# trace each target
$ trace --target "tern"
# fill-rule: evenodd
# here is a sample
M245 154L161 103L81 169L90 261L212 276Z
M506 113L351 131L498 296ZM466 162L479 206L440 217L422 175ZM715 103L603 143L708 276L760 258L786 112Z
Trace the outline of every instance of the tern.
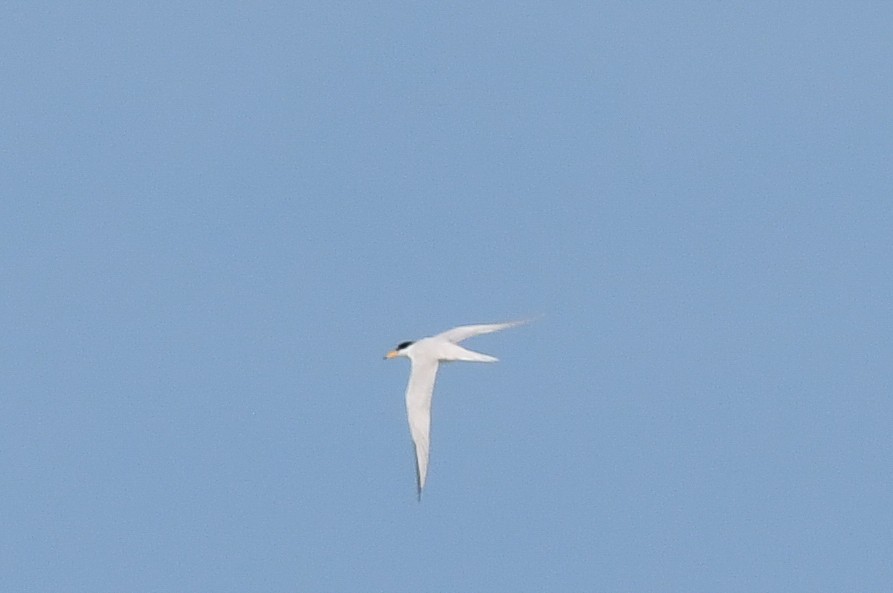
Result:
M528 323L524 320L501 323L460 326L430 337L403 342L385 356L386 360L402 356L411 360L411 370L405 396L408 420L416 458L417 496L419 500L426 481L429 457L431 408L433 392L437 371L441 362L465 361L470 362L498 362L497 358L463 348L459 343L472 337L495 332Z

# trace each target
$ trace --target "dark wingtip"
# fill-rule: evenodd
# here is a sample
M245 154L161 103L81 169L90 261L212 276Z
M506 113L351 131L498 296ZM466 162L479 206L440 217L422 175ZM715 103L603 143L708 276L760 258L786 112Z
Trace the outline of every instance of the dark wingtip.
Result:
M417 497L417 502L420 503L421 499L422 488L421 483L421 477L418 463L417 452L417 448L413 442L413 464L416 471L416 475Z

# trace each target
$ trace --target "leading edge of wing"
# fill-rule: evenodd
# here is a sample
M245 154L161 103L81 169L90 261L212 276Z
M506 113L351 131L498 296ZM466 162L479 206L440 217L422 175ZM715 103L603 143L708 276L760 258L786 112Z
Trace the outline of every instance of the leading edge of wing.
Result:
M453 343L457 343L475 336L487 334L510 328L528 324L533 319L526 319L501 323L468 325L456 327L441 333L434 337L445 339Z

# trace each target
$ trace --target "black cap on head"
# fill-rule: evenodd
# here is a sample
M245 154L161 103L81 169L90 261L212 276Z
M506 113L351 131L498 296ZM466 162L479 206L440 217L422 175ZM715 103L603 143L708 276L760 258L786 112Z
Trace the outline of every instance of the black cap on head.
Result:
M413 344L414 342L410 341L406 341L399 344L394 350L398 351L402 350Z

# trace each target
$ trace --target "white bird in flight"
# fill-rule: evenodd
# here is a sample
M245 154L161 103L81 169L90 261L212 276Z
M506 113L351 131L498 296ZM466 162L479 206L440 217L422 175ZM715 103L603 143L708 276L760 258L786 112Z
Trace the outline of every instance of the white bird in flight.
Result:
M429 455L429 441L432 398L436 375L440 362L464 361L473 362L498 362L496 357L468 350L458 345L462 341L475 336L495 332L527 323L527 321L514 321L504 323L460 326L436 335L415 341L402 342L392 351L387 354L384 358L407 357L411 362L411 371L405 397L409 424L416 455L417 485L417 495L419 499L426 480Z

